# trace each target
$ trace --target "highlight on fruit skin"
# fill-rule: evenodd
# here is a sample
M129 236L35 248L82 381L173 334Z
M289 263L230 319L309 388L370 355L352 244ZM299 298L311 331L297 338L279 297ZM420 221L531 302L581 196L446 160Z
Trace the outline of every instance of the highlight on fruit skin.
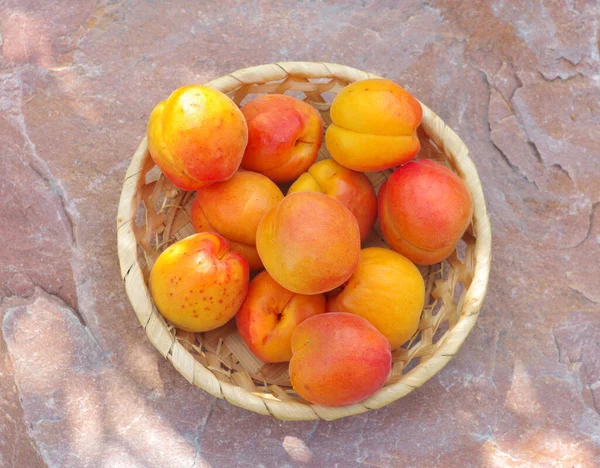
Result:
M425 299L425 287L423 278L417 267L407 258L392 250L374 247L361 250L358 266L348 281L340 291L329 297L326 310L352 313L363 317L373 325L388 339L392 350L398 348L410 339L417 331Z
M267 212L276 207L283 198L283 194L276 184L265 176L255 172L239 170L230 179L212 184L197 191L196 196L192 203L190 211L190 220L196 232L217 232L225 238L233 251L241 253L248 261L251 270L259 270L263 267L256 248L256 231L260 220Z
M323 193L337 200L349 209L356 218L360 228L361 241L364 241L372 229L377 217L377 198L372 184L365 174L345 168L333 160L329 159L316 162L292 184L287 194L304 191L311 191Z
M166 178L178 187L185 190L194 190L231 177L240 166L248 137L247 124L239 108L224 94L214 89L199 85L188 85L175 90L168 98L157 105L150 115L147 132L149 153Z
M259 223L256 235L256 244L259 255L267 271L279 284L293 292L300 294L317 294L332 290L347 281L358 263L360 247L360 234L358 224L353 214L343 205L329 196L314 192L300 192L287 195L277 206L266 214Z
M463 180L454 172L440 163L424 159L418 159L398 168L381 187L378 196L378 210L380 226L386 241L392 248L417 264L430 265L442 261L452 253L468 227L473 215L473 204L471 196Z
M422 120L422 108L419 102L407 91L394 82L384 79L369 79L352 83L345 87L333 100L330 111L332 123L327 130L325 139L327 148L333 159L343 166L356 171L378 171L391 168L403 164L412 159L420 152L420 142L416 132Z
M391 370L392 358L389 342L373 325L358 315L340 312L330 312L309 318L296 327L291 339L292 353L289 369L292 386L298 395L312 403L334 407L355 404L369 397L383 386Z
M178 328L191 332L204 332L220 327L235 316L247 293L249 276L249 268L246 259L240 254L231 250L223 237L215 233L200 233L184 238L165 249L157 259L151 271L149 283L149 288L157 308L161 314Z
M326 301L324 294L304 295L293 293L277 283L267 272L263 271L250 282L248 293L236 316L237 327L240 334L252 352L265 363L288 362L292 358L291 337L294 330L298 325L308 318L325 312Z
M248 143L242 161L242 168L261 173L277 183L282 183L291 181L307 170L316 159L323 138L323 125L321 117L318 111L308 104L293 97L280 94L271 94L257 97L243 106L241 110L245 117L248 125Z

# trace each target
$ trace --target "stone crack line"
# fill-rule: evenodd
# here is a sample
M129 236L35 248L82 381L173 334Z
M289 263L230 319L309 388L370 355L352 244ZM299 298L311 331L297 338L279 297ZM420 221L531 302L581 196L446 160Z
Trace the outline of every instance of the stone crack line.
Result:
M197 461L201 454L204 436L208 423L217 405L218 400L216 396L210 406L209 410L206 417L200 424L196 429L196 431L199 431L193 440L196 450L195 456L193 460L192 467L193 468L196 466Z
M589 221L588 228L586 234L582 240L576 244L568 248L572 248L575 249L579 247L585 243L588 239L591 234L593 227L593 223L595 215L596 207L600 206L600 202L596 202L592 204L589 217ZM579 292L581 291L576 291ZM591 301L594 302L596 301Z

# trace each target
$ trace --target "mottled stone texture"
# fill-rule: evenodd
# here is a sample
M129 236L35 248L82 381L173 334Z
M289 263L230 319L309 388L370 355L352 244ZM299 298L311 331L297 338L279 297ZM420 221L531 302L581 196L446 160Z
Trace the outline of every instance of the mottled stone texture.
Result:
M541 1L261 2L7 0L0 3L0 198L3 202L0 229L0 467L214 466L452 466L600 466L600 105L599 4L590 0ZM145 131L146 120L154 104L179 85L209 80L241 67L280 60L320 60L342 63L381 74L404 84L458 132L470 148L485 188L494 234L493 264L488 295L476 329L450 364L422 388L386 408L335 422L284 423L237 409L189 385L148 343L127 301L118 270L115 221L119 191L128 162Z

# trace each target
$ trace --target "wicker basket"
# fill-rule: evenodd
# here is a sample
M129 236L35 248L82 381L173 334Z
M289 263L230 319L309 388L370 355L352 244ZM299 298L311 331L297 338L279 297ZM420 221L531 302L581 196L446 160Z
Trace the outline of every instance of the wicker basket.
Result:
M157 312L147 286L150 269L161 251L171 243L194 233L189 220L189 206L193 193L177 189L161 175L148 153L146 139L139 146L128 169L123 186L118 213L118 250L122 275L130 302L150 341L189 382L234 405L265 415L287 420L334 419L381 407L402 397L423 384L443 367L458 350L475 323L486 292L490 265L491 234L481 183L464 142L435 114L423 104L423 120L420 132L422 150L419 156L443 161L463 178L473 198L474 212L472 223L455 252L444 263L420 269L426 281L426 303L417 333L409 343L393 352L393 367L384 387L365 401L351 406L332 408L311 404L300 398L291 389L286 364L264 364L250 352L236 330L234 321L214 331L198 334L177 330ZM237 71L206 84L227 94L239 105L246 99L264 93L288 93L304 99L320 111L326 126L331 122L328 111L332 97L349 83L377 76L349 67L327 63L292 62L263 65ZM376 189L391 174L390 170L368 174ZM366 245L386 246L377 224ZM330 158L324 144L319 153L319 159Z

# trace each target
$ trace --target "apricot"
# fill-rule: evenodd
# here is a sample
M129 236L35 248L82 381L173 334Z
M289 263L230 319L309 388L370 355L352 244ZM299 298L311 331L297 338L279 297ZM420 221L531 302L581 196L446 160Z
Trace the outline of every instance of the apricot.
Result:
M358 171L377 171L403 164L416 156L420 149L420 144L416 131L422 120L422 108L418 101L409 93L394 82L383 79L368 79L353 83L344 88L333 100L330 112L332 123L328 128L326 134L326 146L333 159L345 167Z
M337 312L317 315L306 320L296 327L291 339L292 353L289 369L292 386L301 397L313 403L328 406L340 406L353 404L361 401L370 396L383 386L391 368L392 357L389 342L374 326L358 315Z
M381 187L378 197L378 210L381 229L386 240L391 247L417 264L432 264L442 261L453 251L469 225L473 214L473 206L471 197L462 179L447 167L429 160L421 159L407 164L397 169Z
M361 241L365 240L374 225L377 214L377 200L373 186L365 174L347 169L333 160L324 160L315 163L293 183L287 193L306 191L313 191L323 193L337 200L349 209L356 218L359 225Z
M291 337L294 330L299 324L308 318L325 312L326 301L324 295L302 295L291 292L280 285L264 270L250 282L248 293L236 317L238 331L252 352L263 361L271 363L288 361L292 358Z
M259 223L256 235L256 244L259 255L267 271L279 284L295 293L304 294L317 294L336 288L349 278L357 265L360 248L360 235L357 221L350 211L339 202L324 194L313 192L300 192L287 195L274 209L268 212Z
M191 222L197 232L217 232L225 238L233 251L237 251L246 257L252 270L262 269L262 264L256 250L256 232L259 221L267 212L276 207L283 198L282 192L270 179L258 173L247 171L239 171L226 181L216 183L198 190L190 211Z
M243 301L248 290L249 268L246 259L238 253L231 251L225 239L220 235L213 233L200 233L185 238L175 243L162 252L152 269L149 282L151 294L160 313L180 329L191 332L201 332L211 330L223 325L235 315Z
M166 99L158 104L151 113L148 125L148 147L151 157L167 178L178 187L187 190L194 190L218 181L226 180L233 175L240 165L247 142L248 135L246 122L239 108L224 94L216 90L198 85L180 87Z
M417 267L407 258L392 250L381 248L366 248L361 251L358 266L340 293L328 299L327 310L352 313L363 317L378 329L388 340L392 349L396 349L407 341L416 333L425 299L424 281Z
M277 183L287 182L296 178L302 173L316 160L317 154L322 142L323 127L321 118L317 110L308 104L292 97L279 94L271 94L258 97L244 105L241 110L248 123L248 142L241 165L246 169L262 173Z

